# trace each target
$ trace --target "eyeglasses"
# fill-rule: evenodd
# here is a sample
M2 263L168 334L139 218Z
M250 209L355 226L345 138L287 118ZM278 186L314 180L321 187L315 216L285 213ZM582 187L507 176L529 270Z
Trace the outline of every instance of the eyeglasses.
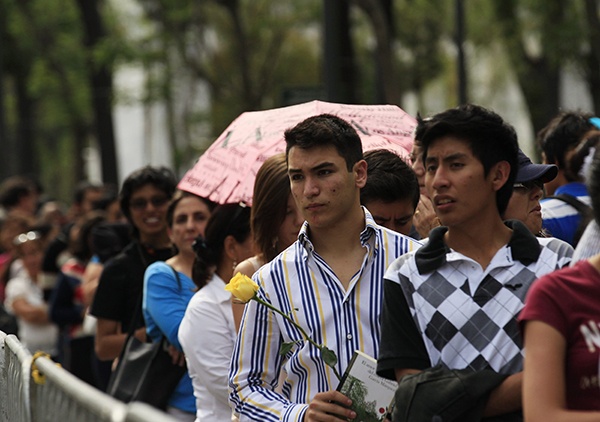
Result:
M30 241L41 239L42 236L40 232L34 231L28 231L30 232L20 234L14 238L13 243L16 246L27 242Z
M528 191L528 192L532 190L537 187L538 188L543 190L544 186L544 184L541 180L537 180L524 182L516 183L513 186L514 189Z
M169 198L165 196L155 196L148 199L144 198L138 198L130 202L130 208L140 211L145 209L150 202L154 208L158 208L163 206L169 202Z

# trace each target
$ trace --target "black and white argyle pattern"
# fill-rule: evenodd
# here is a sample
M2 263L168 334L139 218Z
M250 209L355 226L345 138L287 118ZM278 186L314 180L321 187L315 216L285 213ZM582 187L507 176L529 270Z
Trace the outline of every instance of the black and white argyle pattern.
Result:
M475 370L492 369L500 373L514 373L522 370L522 343L516 318L523 307L526 293L533 282L541 276L569 264L572 250L556 239L539 239L540 253L536 261L525 263L513 258L515 254L508 245L500 249L485 270L469 257L447 249L445 263L432 271L422 274L418 271L414 254L404 259L396 278L402 287L412 314L424 340L432 366L441 363L452 369L461 369L469 367Z

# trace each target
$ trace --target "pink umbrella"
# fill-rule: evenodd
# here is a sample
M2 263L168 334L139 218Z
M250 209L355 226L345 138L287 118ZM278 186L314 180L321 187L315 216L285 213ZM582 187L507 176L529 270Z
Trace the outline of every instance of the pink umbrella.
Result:
M310 116L327 113L339 116L349 122L356 129L362 140L364 150L383 148L392 150L405 159L412 148L414 130L416 126L416 120L398 107L393 105L352 105L313 101L307 103L281 108L243 113L231 123L179 182L179 188L220 203L244 202L251 206L254 180L257 172L265 159L277 153L285 151L284 131Z

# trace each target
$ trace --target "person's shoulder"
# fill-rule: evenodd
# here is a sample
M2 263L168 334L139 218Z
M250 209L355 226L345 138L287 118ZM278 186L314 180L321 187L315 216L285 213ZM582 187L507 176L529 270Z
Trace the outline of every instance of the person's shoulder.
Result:
M415 265L415 251L412 251L398 257L391 263L386 272L385 278L394 281L399 281L400 275L410 273L410 268Z
M18 275L8 280L5 291L7 295L12 291L19 291L25 288L29 288L32 284L31 280L27 277L19 273Z
M171 272L173 271L171 266L166 263L165 261L157 261L152 263L147 267L146 272L151 273L158 273Z
M150 280L156 278L164 279L165 278L175 278L174 271L172 267L163 261L156 261L148 266L145 271L144 276L144 280Z
M399 233L385 227L377 225L374 229L378 235L382 237L383 241L388 243L395 243L399 245L401 249L399 250L402 254L415 251L423 245L423 241L415 239L407 235Z
M105 268L116 266L116 267L121 266L127 265L127 264L132 257L134 252L136 251L136 246L135 242L132 242L127 245L118 253L107 261L105 265Z
M574 252L574 248L567 242L563 240L559 239L555 237L541 237L537 239L543 249L542 253L547 250L556 255L562 257L572 257Z
M234 274L241 273L250 277L260 268L261 264L256 257L252 257L243 261L236 266L234 270Z
M193 298L197 306L206 306L202 303L217 304L224 302L230 302L232 297L230 292L225 289L226 284L216 273L208 282L208 283L194 294Z

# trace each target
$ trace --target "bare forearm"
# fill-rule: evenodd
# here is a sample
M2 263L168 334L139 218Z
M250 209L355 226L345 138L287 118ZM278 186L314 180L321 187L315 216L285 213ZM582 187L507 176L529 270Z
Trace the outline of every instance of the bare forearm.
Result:
M118 357L124 345L127 334L117 333L119 334L115 334L96 336L95 346L95 350L96 354L100 360L112 360Z
M489 417L517 411L522 408L522 377L523 373L519 372L508 377L495 389L494 389L490 395L484 410L484 417Z
M44 324L49 322L48 308L44 305L40 305L38 306L29 304L29 303L23 300L19 300L14 302L13 307L16 315L23 320L30 323L35 324Z

